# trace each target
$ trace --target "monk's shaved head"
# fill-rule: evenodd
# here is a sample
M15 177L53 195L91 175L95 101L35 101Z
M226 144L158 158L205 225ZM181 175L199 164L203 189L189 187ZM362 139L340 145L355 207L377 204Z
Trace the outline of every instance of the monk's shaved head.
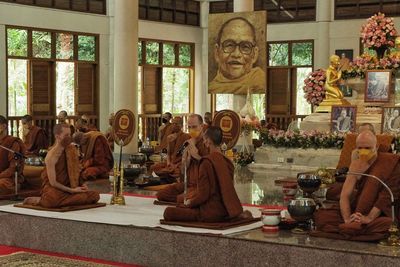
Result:
M209 126L206 131L204 135L204 138L208 138L215 146L217 146L221 145L223 138L223 134L221 128L217 126Z
M198 124L203 124L203 119L201 115L197 114L190 114L188 118L189 119L197 119Z
M364 130L357 136L356 143L357 148L376 148L377 144L377 139L375 135L372 131L368 130Z

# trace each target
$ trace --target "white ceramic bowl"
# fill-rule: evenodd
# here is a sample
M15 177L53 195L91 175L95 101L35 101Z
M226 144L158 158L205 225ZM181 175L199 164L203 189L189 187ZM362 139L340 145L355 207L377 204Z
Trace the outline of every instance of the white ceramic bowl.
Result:
M262 216L261 216L263 224L267 226L276 226L280 223L281 217L281 210L279 209L263 209L262 212Z

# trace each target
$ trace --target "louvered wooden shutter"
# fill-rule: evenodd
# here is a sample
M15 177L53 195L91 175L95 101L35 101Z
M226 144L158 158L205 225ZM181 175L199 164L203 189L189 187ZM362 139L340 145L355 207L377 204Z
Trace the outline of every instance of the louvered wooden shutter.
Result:
M82 63L78 63L76 68L77 72L76 89L75 95L76 97L75 101L76 105L76 114L81 114L96 115L96 107L95 103L96 99L96 69L95 65L91 64Z
M52 63L45 61L31 61L30 90L30 110L32 115L51 115L52 111L52 107L51 86L53 80L52 69Z
M268 97L268 104L267 108L269 114L281 114L290 115L290 88L291 84L290 73L290 68L272 68L268 70L268 75L267 79L268 83L267 93Z

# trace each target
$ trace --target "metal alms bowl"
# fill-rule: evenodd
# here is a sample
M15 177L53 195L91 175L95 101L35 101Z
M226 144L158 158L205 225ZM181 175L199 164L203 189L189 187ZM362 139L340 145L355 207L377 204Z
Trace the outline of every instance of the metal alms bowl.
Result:
M138 154L134 154L130 155L129 160L131 164L139 164L141 165L145 163L146 161L146 155L141 153L136 153Z
M320 186L322 181L321 177L318 176L313 173L299 173L297 176L297 180L298 184L302 191L307 193L311 194L317 190L318 190Z
M306 221L309 219L311 219L316 209L316 204L314 200L310 198L298 198L296 199L290 200L289 204L288 205L288 211L291 217L295 220L301 222Z

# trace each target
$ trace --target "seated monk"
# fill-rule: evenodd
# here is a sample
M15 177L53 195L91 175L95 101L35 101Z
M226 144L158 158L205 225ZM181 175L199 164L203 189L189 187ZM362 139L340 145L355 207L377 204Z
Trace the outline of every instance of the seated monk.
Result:
M112 170L114 162L112 153L105 137L101 132L95 131L91 131L87 133L78 132L73 135L73 139L76 144L80 145L80 148L83 155L82 164L82 170L81 177L85 180L90 180L98 178L108 178L110 170Z
M162 118L162 122L163 124L159 127L158 132L158 141L159 145L156 147L155 152L157 153L162 152L162 151L167 149L168 143L167 137L171 134L171 125L172 125L170 121L172 118L172 114L169 112L167 112L163 114Z
M114 120L115 116L114 113L111 113L109 117L109 126L105 134L105 136L107 140L110 147L111 151L114 151L114 144L115 140L113 132L113 128Z
M0 194L9 194L14 192L15 188L15 175L16 161L14 158L14 154L0 147ZM0 115L0 145L17 152L24 154L25 152L25 147L21 140L18 138L7 135L8 122L6 118ZM24 167L24 161L22 158L18 163L19 168L17 173L22 174Z
M182 132L183 122L182 117L176 117L172 120L171 133L168 137L167 158L167 162L162 162L155 164L150 168L151 172L155 172L160 178L162 182L171 183L175 182L181 173L181 167L182 155L179 150L190 137L190 135Z
M75 127L68 121L67 123L67 118L68 116L67 111L63 110L61 110L57 116L58 122L58 124L63 124L65 123L70 124L71 134L72 135L75 131Z
M386 237L392 221L391 214L391 202L389 193L378 181L370 177L357 175L349 173L347 176L341 191L339 205L334 205L327 209L320 209L314 214L317 231L313 232L312 235L323 237L341 239L364 241L374 241L382 239ZM377 140L375 135L369 130L363 130L356 139L356 148L353 152L349 170L349 172L362 173L373 175L383 180L392 190L396 196L398 195L399 185L400 166L399 162L400 156L389 153L381 153L377 152Z
M239 217L243 213L243 209L235 190L233 182L234 174L234 167L230 159L226 158L222 153L220 147L223 135L221 128L214 126L209 126L203 137L205 145L209 148L210 153L201 159L199 167L199 174L197 182L197 187L186 198L183 205L176 207L166 207L164 214L164 219L168 221L189 221L212 222L219 222L228 221Z
M197 114L191 114L188 118L188 127L191 138L187 140L188 145L186 147L183 152L182 161L182 167L187 166L188 195L197 188L197 181L199 172L198 166L202 157L208 155L208 149L205 147L202 136L203 120L201 116ZM170 185L157 193L157 199L161 201L174 202L183 203L184 182L179 182Z
M97 203L99 199L99 194L93 191L89 191L87 186L81 183L80 177L79 158L79 154L74 144L71 144L72 140L71 136L70 127L68 124L58 124L54 126L55 143L48 153L45 159L45 164L46 166L42 174L43 181L41 197L30 197L25 199L24 204L33 205L39 205L46 208L59 208L69 206L84 205Z
M93 124L90 123L90 119L89 119L88 115L84 114L81 117L82 121L86 124L87 128L87 131L98 131L97 127Z
M39 127L32 124L33 118L29 115L24 115L21 120L23 127L23 139L26 149L26 153L29 155L34 155L38 156L39 152L39 150L48 148L48 136L45 130Z

